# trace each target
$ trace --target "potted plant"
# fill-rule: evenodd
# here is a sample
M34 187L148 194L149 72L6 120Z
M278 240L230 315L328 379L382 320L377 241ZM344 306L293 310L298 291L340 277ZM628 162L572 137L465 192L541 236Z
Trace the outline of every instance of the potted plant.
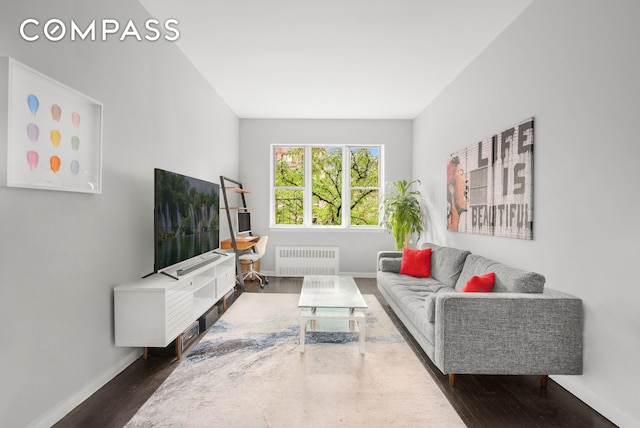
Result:
M409 182L405 180L398 181L389 183L387 192L383 196L383 217L382 222L387 229L393 234L395 241L395 250L401 250L405 247L408 247L413 234L419 234L424 230L422 222L422 213L419 198L420 194L419 190L411 190L412 184L420 183L419 179Z

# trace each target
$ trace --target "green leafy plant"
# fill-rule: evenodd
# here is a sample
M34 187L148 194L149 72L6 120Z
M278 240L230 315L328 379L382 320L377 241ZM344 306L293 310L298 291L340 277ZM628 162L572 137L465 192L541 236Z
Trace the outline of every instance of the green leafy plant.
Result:
M383 214L382 223L393 236L395 240L395 249L400 250L405 247L409 246L412 235L421 233L424 229L422 221L422 213L419 199L420 193L418 190L411 190L412 185L421 181L417 180L409 182L404 180L388 183L387 190L383 197L382 206Z

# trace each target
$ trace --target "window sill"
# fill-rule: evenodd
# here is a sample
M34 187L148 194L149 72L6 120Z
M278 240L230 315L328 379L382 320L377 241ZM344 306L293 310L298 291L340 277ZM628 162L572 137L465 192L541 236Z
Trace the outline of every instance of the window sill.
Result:
M333 232L340 233L380 233L387 232L385 228L372 226L370 227L357 227L325 226L314 226L310 227L304 226L282 225L273 225L268 229L272 232L293 232L308 233L306 232L315 233L329 233Z

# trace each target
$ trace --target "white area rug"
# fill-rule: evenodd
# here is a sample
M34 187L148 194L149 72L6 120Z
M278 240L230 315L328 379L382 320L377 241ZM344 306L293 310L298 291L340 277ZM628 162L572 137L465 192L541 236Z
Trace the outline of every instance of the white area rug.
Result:
M335 427L464 427L463 423L402 337L373 295L364 295L368 305L366 321L366 355L359 354L356 334L326 335L308 332L305 353L299 353L299 311L297 307L299 295L293 294L244 293L217 322L131 420L126 427Z

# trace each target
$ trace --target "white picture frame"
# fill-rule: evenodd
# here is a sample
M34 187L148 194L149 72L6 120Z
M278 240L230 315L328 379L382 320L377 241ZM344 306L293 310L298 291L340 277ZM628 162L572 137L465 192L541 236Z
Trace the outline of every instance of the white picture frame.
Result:
M102 116L103 104L9 57L8 67L7 186L50 190L93 193L102 193Z

